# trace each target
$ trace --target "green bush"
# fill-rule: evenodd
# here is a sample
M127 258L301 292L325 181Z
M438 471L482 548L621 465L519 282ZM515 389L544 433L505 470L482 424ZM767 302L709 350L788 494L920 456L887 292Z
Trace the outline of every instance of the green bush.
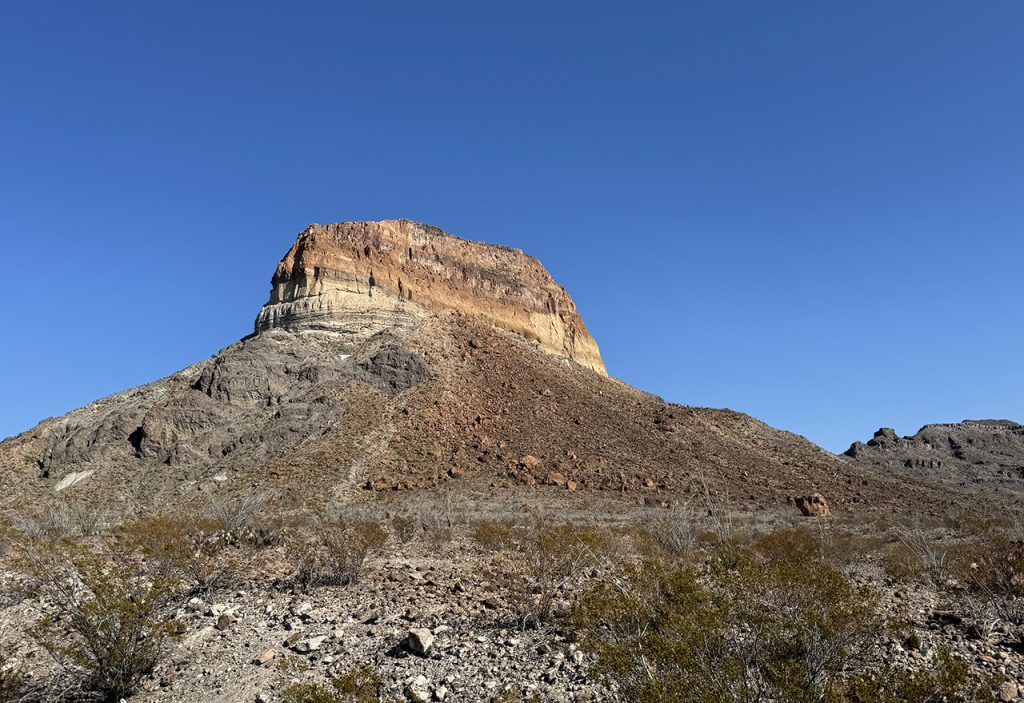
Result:
M154 514L121 526L117 533L117 546L126 554L140 554L145 558L148 572L165 579L178 578L184 582L191 593L207 593L224 587L231 582L237 567L237 554L223 538L220 525L216 522L196 515L180 515Z
M845 700L855 703L976 703L995 700L992 692L996 681L984 680L980 681L972 675L966 662L951 655L948 650L941 650L931 668L914 672L887 669L882 671L863 673L849 682L844 689Z
M171 577L142 575L129 563L77 545L52 541L26 550L23 561L26 571L33 578L35 593L52 608L31 627L29 634L68 671L80 679L85 689L98 693L103 700L120 700L136 691L144 677L150 674L164 651L168 637L178 632L177 623L170 619L175 584Z
M615 683L622 700L690 702L780 700L796 703L827 701L843 668L863 654L881 624L869 595L850 586L837 572L816 560L803 558L763 561L732 548L714 557L707 573L671 561L649 562L631 568L624 584L599 583L576 605L573 620L580 638L598 656L599 670Z

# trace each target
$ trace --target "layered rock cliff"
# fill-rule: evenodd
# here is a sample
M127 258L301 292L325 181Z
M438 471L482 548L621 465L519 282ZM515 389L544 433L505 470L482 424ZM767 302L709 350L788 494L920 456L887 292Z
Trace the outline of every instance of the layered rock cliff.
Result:
M427 225L404 220L373 222L350 222L309 226L298 238L278 266L272 280L271 298L256 317L256 332L274 328L330 331L356 344L380 331L412 330L430 311L455 310L476 317L536 342L543 351L562 356L605 375L605 369L596 343L588 332L570 297L537 260L515 249L464 240Z

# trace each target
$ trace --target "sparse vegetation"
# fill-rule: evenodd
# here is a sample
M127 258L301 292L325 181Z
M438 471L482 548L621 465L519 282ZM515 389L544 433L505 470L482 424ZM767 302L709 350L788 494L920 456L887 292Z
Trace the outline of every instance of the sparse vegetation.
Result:
M340 516L333 519L325 518L317 523L316 531L308 530L295 531L292 542L287 545L293 564L293 580L296 587L304 591L317 586L347 586L358 580L365 562L372 553L382 548L387 543L387 535L376 522L365 520L349 522Z
M94 692L100 699L116 701L135 692L143 678L152 671L163 651L168 638L177 632L177 624L169 617L175 592L173 575L143 575L132 563L110 558L101 551L57 540L26 545L22 555L22 566L30 577L33 594L49 607L28 633L61 666L65 673L79 682L84 692Z
M356 667L330 681L330 688L315 684L294 684L284 691L284 703L386 703L390 700L384 696L384 688L382 679L375 671Z
M148 572L157 577L175 576L183 582L190 593L208 593L224 587L231 581L237 566L238 556L229 546L217 522L192 515L173 516L165 514L155 514L121 526L118 532L119 546L127 552L137 552L144 558Z
M777 700L812 703L851 700L898 700L894 698L850 698L866 691L902 690L906 682L890 677L884 685L866 674L849 687L846 681L848 670L870 670L870 646L887 627L870 593L852 586L813 551L814 540L804 532L786 532L762 539L757 552L713 551L706 569L673 560L650 561L629 568L624 581L597 583L579 602L572 617L580 637L598 658L599 668L622 700L700 702ZM931 682L933 695L944 695L945 678L915 678L912 683L925 687ZM959 672L962 667L954 661L948 665ZM942 697L921 700L968 700Z

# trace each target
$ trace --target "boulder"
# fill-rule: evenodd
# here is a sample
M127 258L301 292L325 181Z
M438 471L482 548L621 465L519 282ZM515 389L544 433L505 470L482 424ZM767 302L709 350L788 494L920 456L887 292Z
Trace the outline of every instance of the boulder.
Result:
M406 642L409 650L421 656L428 656L434 641L434 636L429 629L423 628L414 628L409 631Z
M822 518L826 518L830 516L830 509L828 503L821 494L816 492L808 496L800 496L795 499L796 504L801 513L805 516L809 516Z

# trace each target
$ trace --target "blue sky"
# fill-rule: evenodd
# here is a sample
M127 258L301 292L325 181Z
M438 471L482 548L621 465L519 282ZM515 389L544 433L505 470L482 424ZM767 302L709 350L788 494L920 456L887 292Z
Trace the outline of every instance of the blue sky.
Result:
M276 262L306 223L402 217L424 221L465 237L516 246L540 258L573 295L614 376L677 403L735 408L839 451L883 424L909 434L925 423L986 416L1024 420L1022 265L1024 261L1024 3L1016 2L482 2L69 2L13 0L0 7L0 215L7 315L0 353L0 437L204 358L249 332Z

